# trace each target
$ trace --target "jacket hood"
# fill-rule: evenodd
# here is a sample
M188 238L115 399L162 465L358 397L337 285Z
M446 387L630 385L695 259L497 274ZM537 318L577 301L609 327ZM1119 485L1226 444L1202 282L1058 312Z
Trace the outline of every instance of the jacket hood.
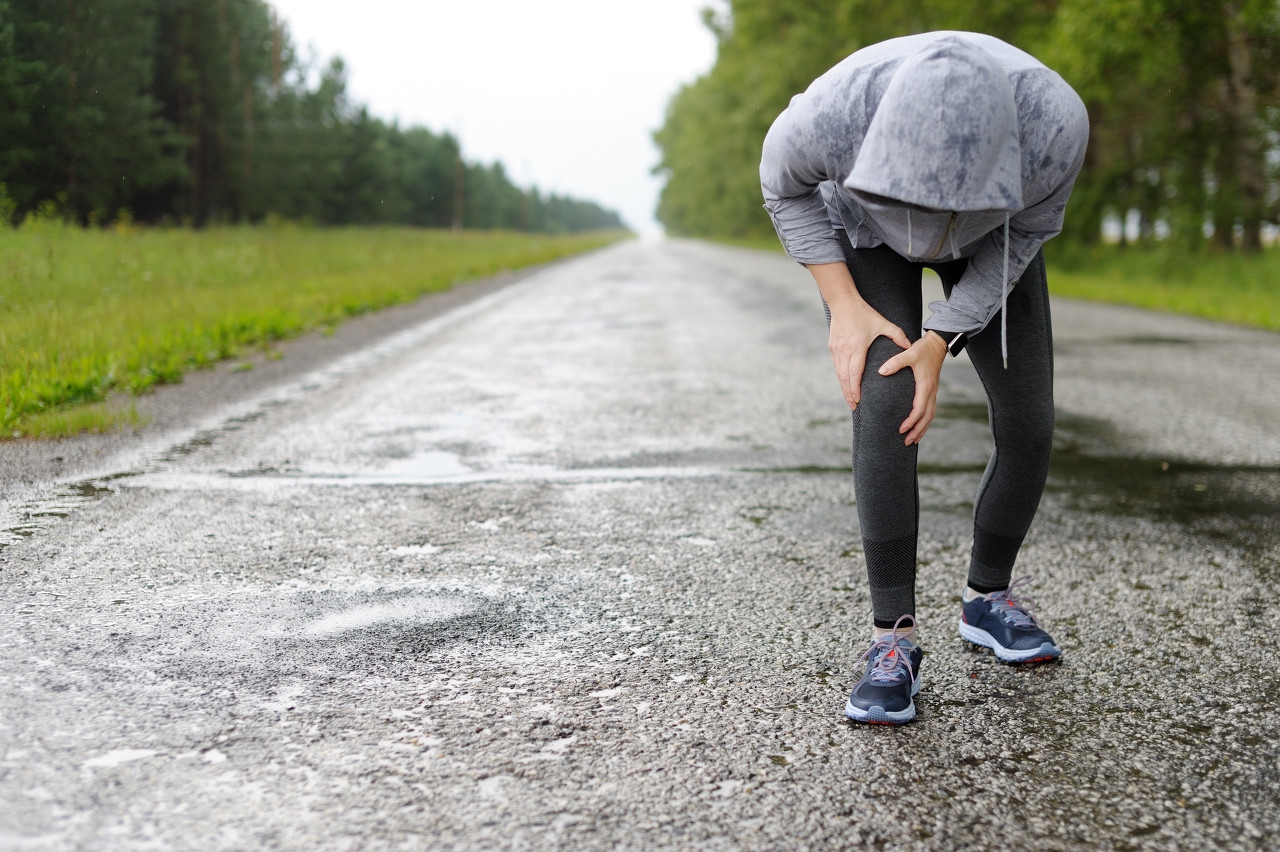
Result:
M993 211L1016 212L1023 209L1021 162L1016 101L1007 73L993 56L973 43L957 38L944 38L907 57L894 73L875 111L845 187L856 194L865 193L931 210L955 212Z

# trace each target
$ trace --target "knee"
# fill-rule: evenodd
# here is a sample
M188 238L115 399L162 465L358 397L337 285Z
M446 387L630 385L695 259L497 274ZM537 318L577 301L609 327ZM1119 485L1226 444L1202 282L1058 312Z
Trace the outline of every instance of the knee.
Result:
M1016 449L1028 457L1047 459L1051 453L1055 426L1055 414L1052 404L1042 406L1028 406L1019 410L1004 418L997 418L997 422L993 424L993 433L998 444L1005 449Z
M874 341L868 351L862 382L862 399L872 407L896 411L904 405L909 414L915 391L914 373L909 369L903 369L890 376L881 376L878 371L886 361L903 351L897 344L885 337L880 337Z

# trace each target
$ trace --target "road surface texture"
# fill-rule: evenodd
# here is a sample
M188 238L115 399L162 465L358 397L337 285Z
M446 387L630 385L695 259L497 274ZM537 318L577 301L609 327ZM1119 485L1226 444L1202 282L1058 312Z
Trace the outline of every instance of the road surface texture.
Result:
M1013 669L956 636L973 497L989 447L979 383L963 358L945 368L940 416L922 445L919 610L927 653L917 722L901 728L854 726L841 713L870 621L849 465L850 424L827 357L821 306L805 271L780 255L681 241L626 243L427 310L416 308L286 349L286 358L246 372L212 371L155 395L156 424L136 435L0 445L0 850L282 849L1261 849L1280 838L1277 645L1280 573L1280 336L1133 310L1056 302L1059 428L1050 485L1018 569L1036 575L1037 611L1066 651L1061 664Z

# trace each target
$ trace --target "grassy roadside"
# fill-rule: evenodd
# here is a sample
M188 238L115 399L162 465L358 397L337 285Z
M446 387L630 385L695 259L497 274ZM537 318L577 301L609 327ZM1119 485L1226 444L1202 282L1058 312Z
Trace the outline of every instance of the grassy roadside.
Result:
M1274 248L1252 256L1205 251L1193 253L1164 249L1120 248L1109 246L1090 249L1047 248L1050 290L1054 295L1161 310L1276 331L1280 331L1280 251Z
M318 328L333 326L348 317L411 300L458 283L594 249L626 236L618 232L557 236L488 232L455 233L404 228L309 229L296 227L165 230L88 231L55 222L38 222L18 229L0 228L0 438L29 436L53 437L138 422L134 408L106 401L115 390L139 394L157 384L179 381L187 371Z
M1280 332L1280 249L1274 248L1254 256L1224 254L1207 250L1198 253L1180 252L1170 249L1119 248L1115 246L1077 248L1051 243L1046 247L1050 292L1057 296L1148 308L1271 330ZM781 245L774 237L717 240L727 245L781 252Z

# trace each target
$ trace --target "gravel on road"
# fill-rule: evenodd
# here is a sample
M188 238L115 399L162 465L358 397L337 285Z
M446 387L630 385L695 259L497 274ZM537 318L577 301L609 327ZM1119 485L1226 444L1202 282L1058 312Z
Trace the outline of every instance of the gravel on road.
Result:
M139 433L0 449L0 849L835 849L1263 849L1280 833L1276 647L1280 574L1280 393L1280 336L1128 309L1055 302L1059 427L1050 486L1018 567L1036 575L1037 612L1065 650L1061 664L1010 668L956 636L973 495L990 447L981 387L963 358L945 367L939 419L922 445L919 606L926 653L917 722L901 728L852 725L841 713L870 621L849 465L849 420L829 366L821 306L804 270L779 255L687 241L629 242L525 276L287 349L284 359L247 372L214 371L156 395L156 423Z

